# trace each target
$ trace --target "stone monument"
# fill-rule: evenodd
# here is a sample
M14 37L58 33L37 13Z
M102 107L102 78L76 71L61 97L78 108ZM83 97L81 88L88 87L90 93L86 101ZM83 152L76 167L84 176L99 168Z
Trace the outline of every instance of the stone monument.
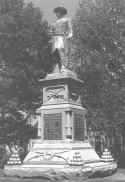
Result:
M117 167L116 163L112 162L103 162L97 154L92 146L90 145L88 140L86 140L87 136L86 121L86 109L82 106L81 101L81 89L84 84L82 80L78 79L76 74L67 68L68 57L67 50L67 46L65 47L67 40L72 37L72 31L71 24L68 18L65 18L58 14L60 11L66 14L65 8L58 7L55 10L56 13L59 18L54 26L53 31L54 33L52 39L54 46L52 52L56 50L59 51L60 59L60 63L58 71L55 71L45 77L45 79L39 80L42 89L43 97L43 104L37 111L39 115L38 118L38 139L31 140L29 144L29 152L25 158L22 164L18 166L11 165L11 167L7 165L5 167L5 173L11 175L12 170L17 172L21 171L25 171L24 176L27 176L35 171L34 175L38 175L39 171L41 175L47 175L51 177L58 176L64 176L72 179L73 176L77 177L79 176L84 178L85 174L89 175L98 171L109 170L114 171ZM59 34L55 34L58 28ZM65 30L64 32L61 30Z

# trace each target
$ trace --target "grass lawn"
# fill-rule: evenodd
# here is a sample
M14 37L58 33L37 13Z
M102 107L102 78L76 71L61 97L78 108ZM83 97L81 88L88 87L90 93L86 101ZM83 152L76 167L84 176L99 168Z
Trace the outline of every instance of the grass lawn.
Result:
M125 182L125 169L119 169L117 173L112 176L107 177L103 178L94 178L86 180L86 182ZM0 182L48 182L47 180L37 179L24 179L16 178L12 178L4 177L1 173L0 178Z

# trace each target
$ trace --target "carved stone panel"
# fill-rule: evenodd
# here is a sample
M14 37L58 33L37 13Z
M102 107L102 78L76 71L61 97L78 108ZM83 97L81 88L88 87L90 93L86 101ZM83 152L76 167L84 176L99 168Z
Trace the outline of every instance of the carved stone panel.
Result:
M44 139L47 140L61 140L62 138L62 114L60 113L56 113L52 114L44 114Z
M59 86L46 88L45 93L46 91L45 96L46 98L45 99L46 103L50 104L48 103L55 103L53 104L65 101L66 95L65 86L61 85L63 86Z
M84 139L84 120L83 115L79 113L75 113L74 116L74 140L83 141Z
M72 86L73 87L69 86L69 100L74 103L79 104L81 103L80 96L80 89L79 88L75 88Z

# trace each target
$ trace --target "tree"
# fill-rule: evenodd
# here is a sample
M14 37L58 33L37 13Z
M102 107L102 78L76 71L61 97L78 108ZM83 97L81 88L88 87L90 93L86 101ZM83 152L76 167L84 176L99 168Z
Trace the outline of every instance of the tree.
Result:
M29 126L25 125L27 121L27 117L23 117L22 113L27 113L34 112L37 107L39 107L42 101L42 98L38 80L39 78L44 76L52 67L50 46L48 42L50 38L48 33L49 27L47 22L43 18L43 16L39 8L35 8L32 3L25 4L23 0L0 0L0 85L1 83L0 92L0 137L7 141L8 137L12 140L17 137L18 139L23 137L18 134L25 130L28 132L27 127L29 128ZM25 134L23 140L26 136Z
M73 54L74 60L78 60L77 63L77 69L80 77L84 80L83 99L83 104L88 110L88 120L91 124L93 128L98 129L105 131L107 135L111 136L118 135L125 126L125 101L125 91L125 84L124 80L125 76L125 41L124 37L125 33L125 15L124 11L125 7L125 0L83 0L80 3L76 16L74 20L74 52Z

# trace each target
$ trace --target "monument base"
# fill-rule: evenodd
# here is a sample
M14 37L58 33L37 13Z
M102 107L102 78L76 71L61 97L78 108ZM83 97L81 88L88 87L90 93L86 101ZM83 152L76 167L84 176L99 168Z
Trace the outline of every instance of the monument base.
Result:
M6 165L4 169L4 170L5 175L11 176L28 177L40 177L51 180L52 179L63 179L67 178L68 180L73 179L80 177L82 180L89 177L97 174L98 175L108 175L113 173L117 168L117 164L114 162L105 162L101 161L101 159L96 153L92 146L90 145L88 141L82 142L74 142L66 141L68 142L60 141L45 141L41 142L40 140L35 140L37 141L32 141L32 148L30 152L29 152L21 165Z
M83 181L85 179L96 174L101 175L108 175L113 173L117 168L117 164L114 162L107 162L107 154L112 159L107 150L105 152L102 159L98 156L94 149L89 143L90 142L83 140L87 137L86 120L85 116L86 114L86 109L82 107L81 102L81 89L83 85L83 81L78 79L74 72L67 70L63 71L65 72L48 74L44 80L40 80L41 86L43 89L43 105L37 110L38 114L38 136L42 139L36 140L31 140L29 147L29 152L21 165L6 165L4 169L4 173L9 176L30 177L40 177L49 180L53 180L57 179L59 182L67 179L68 181L79 180Z

